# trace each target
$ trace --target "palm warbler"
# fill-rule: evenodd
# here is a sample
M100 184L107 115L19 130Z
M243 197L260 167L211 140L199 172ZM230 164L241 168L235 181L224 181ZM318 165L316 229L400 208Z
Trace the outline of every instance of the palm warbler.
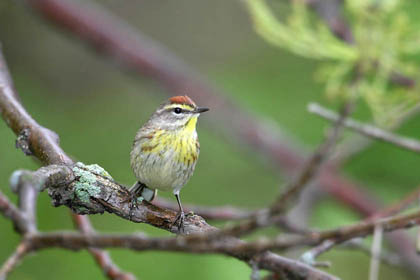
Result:
M200 108L187 96L175 96L160 105L150 118L139 130L136 135L130 155L131 157L131 166L138 181L130 190L134 198L141 196L148 201L153 200L157 190L167 191L172 190L177 200L179 208L178 214L174 222L174 225L178 224L178 229L183 230L184 214L179 194L181 189L187 182L192 175L199 155L200 147L197 136L196 127L197 121L200 114L209 110L208 108Z

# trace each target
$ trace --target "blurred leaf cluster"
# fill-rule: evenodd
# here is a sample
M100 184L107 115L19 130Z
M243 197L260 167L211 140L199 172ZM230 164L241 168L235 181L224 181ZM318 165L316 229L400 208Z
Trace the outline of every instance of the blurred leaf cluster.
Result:
M387 0L383 1L369 0L346 0L345 5L345 10L354 39L352 42L345 42L335 36L326 25L323 20L312 13L303 1L291 1L291 11L284 23L276 17L274 10L265 0L247 0L247 6L253 20L256 31L268 42L299 56L322 61L317 73L317 78L325 84L325 90L328 98L347 98L355 92L368 106L376 123L381 126L392 126L417 107L420 100L420 92L418 86L401 86L394 84L391 80L391 76L402 75L410 77L414 76L416 68L411 57L420 52L420 33L403 8L403 3L399 0ZM357 85L353 82L357 78Z

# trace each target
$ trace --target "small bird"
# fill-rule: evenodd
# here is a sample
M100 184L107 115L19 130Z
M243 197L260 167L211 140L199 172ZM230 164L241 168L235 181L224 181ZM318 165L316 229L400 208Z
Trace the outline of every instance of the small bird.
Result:
M200 114L209 110L208 108L199 107L187 96L174 96L159 106L146 123L140 128L135 137L132 149L130 154L131 162L131 166L138 181L133 186L130 191L136 200L141 195L146 201L151 201L155 197L157 190L166 191L172 191L176 198L179 206L179 211L174 223L175 226L178 222L178 229L183 232L184 220L184 213L180 198L180 190L188 181L193 174L200 150L196 129L197 120Z

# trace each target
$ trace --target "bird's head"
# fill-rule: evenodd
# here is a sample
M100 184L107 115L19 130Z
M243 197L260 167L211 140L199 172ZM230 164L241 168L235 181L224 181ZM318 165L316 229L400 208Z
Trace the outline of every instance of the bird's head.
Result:
M183 128L191 130L195 130L197 120L200 114L209 110L208 108L198 107L192 99L187 96L175 96L170 98L165 102L159 106L159 107L152 117L153 122L158 122L161 127L165 127L167 129L176 129Z

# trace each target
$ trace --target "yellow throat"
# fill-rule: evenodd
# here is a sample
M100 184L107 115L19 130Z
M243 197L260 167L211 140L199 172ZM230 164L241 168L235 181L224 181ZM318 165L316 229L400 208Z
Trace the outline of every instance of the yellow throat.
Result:
M186 124L185 129L184 129L186 133L193 133L195 131L198 118L199 117L195 116L191 118Z

